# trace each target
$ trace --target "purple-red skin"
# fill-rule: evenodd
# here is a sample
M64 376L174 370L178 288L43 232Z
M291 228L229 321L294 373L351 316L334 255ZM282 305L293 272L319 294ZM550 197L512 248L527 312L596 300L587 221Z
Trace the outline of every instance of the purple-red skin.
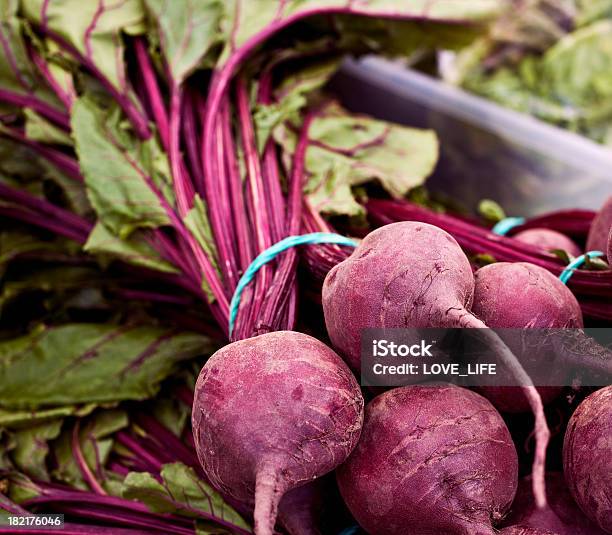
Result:
M279 521L288 535L322 535L318 527L324 500L324 479L320 478L294 489L285 494L279 505L278 514Z
M322 302L327 330L333 345L356 371L360 369L360 343L361 331L366 328L477 328L491 349L508 367L523 386L522 390L535 416L536 452L534 458L534 489L540 505L545 505L544 480L545 454L549 433L540 396L510 350L494 332L486 328L486 324L470 312L474 289L474 279L469 261L453 237L438 227L423 222L405 221L383 226L367 235L350 257L331 269L323 283Z
M607 386L589 395L578 407L570 419L565 435L563 449L563 463L565 480L572 495L586 516L607 533L612 533L612 386Z
M580 248L575 242L565 235L554 230L543 228L532 228L519 232L511 237L517 240L540 248L548 252L561 249L573 257L579 257L582 253Z
M580 305L574 295L559 279L543 268L529 263L514 263L500 262L485 266L476 271L474 298L472 312L493 329L521 329L525 328L546 329L560 329L555 332L557 350L563 348L563 357L568 364L588 369L592 372L607 374L612 373L612 352L578 331L584 326ZM512 387L484 387L479 390L500 410L507 412L524 412L529 410L529 404L523 393ZM538 388L544 402L551 401L561 392L561 387L543 386ZM539 356L534 352L521 355L521 348L506 340L511 349L517 354L525 366L530 358L536 363ZM558 384L571 380L571 375L566 378L559 375L551 380L551 385ZM567 367L555 367L556 373L566 373Z
M377 397L366 406L364 425L359 443L348 459L336 472L340 491L350 511L361 526L372 535L415 535L454 534L491 535L495 533L491 523L499 523L511 504L517 487L518 469L517 454L509 432L500 415L485 398L469 390L450 385L433 386L410 386L390 390Z
M545 269L526 262L499 262L479 268L474 275L475 282L474 299L472 312L492 328L583 328L583 319L579 304L572 292L556 277Z
M439 228L421 222L400 222L384 226L372 232L365 237L350 257L330 270L323 283L322 300L326 326L333 345L345 358L353 370L360 370L360 335L363 328L410 328L483 326L472 324L474 319L468 311L472 301L474 282L469 261L453 237Z
M498 533L501 535L560 535L559 533L546 529L536 528L524 526L510 526L512 527L505 528Z
M558 535L601 535L605 533L585 516L572 497L561 472L547 472L546 477L546 484L548 500L548 507L544 509L538 509L535 505L531 491L531 477L525 477L519 481L517 493L508 516L505 520L505 524L517 525L541 529L550 530Z
M608 263L612 268L612 227L611 225L608 239L607 250L607 257Z
M208 479L223 493L243 502L254 504L255 531L256 535L273 535L278 505L285 493L332 470L345 460L357 443L363 420L363 399L359 386L350 370L335 352L316 339L304 334L290 331L279 331L232 343L220 349L210 358L201 371L196 385L192 417L193 430L198 458Z
M522 262L513 263L499 262L479 268L474 275L475 281L474 300L471 311L492 328L574 328L583 326L581 309L575 297L569 289L547 270L533 264ZM530 410L529 402L519 388L507 386L490 387L480 387L478 391L487 397L499 411L513 413L526 412ZM544 404L551 402L561 393L562 388L553 386L539 386L538 390Z
M606 250L609 234L612 227L612 196L610 196L601 208L593 220L589 232L586 245L587 251L601 251L606 252Z

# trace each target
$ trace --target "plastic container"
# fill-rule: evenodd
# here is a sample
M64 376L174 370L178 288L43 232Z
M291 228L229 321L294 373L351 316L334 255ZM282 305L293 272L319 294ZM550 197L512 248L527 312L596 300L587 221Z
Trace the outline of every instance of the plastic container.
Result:
M483 197L495 200L511 215L529 216L563 208L598 208L612 191L612 151L587 139L468 93L422 74L378 58L366 58L358 62L348 61L332 82L332 89L348 109L403 124L436 130L440 140L441 156L435 172L428 181L428 189L442 193L473 209Z

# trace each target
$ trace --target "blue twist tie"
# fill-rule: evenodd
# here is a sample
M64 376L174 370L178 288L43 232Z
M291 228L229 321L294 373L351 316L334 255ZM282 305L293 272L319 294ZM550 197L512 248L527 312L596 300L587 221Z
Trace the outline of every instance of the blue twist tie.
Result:
M356 535L359 530L359 526L355 525L354 526L348 527L341 531L339 535Z
M307 234L287 237L273 245L259 254L252 262L245 271L238 283L230 303L229 314L229 334L231 338L238 312L241 296L245 288L253 279L260 268L274 259L281 253L289 249L300 245L315 244L333 244L354 247L358 245L357 241L335 233L318 232Z
M504 236L512 229L525 223L525 218L521 217L506 217L497 223L491 230L494 233L499 235Z
M578 257L571 261L559 276L560 281L565 284L569 281L575 270L584 264L587 256L590 258L604 257L604 253L600 251L590 251L585 254Z

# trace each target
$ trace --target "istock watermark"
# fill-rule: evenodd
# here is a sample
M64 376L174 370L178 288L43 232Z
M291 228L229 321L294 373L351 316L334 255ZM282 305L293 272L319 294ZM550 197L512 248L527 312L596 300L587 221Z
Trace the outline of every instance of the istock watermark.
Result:
M604 386L612 383L612 328L595 328L591 329L366 329L362 332L361 347L361 381L363 385L392 386L446 382L467 386L523 386L527 384L538 386ZM517 362L527 373L529 384L524 374L516 374Z

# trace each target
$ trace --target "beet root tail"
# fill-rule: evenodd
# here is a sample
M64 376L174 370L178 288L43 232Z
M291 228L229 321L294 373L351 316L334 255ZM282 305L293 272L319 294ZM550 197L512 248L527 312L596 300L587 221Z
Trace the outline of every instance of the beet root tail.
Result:
M276 469L268 465L260 469L257 474L255 492L254 529L255 535L274 535L274 529L276 522L278 511L278 505L285 491Z

